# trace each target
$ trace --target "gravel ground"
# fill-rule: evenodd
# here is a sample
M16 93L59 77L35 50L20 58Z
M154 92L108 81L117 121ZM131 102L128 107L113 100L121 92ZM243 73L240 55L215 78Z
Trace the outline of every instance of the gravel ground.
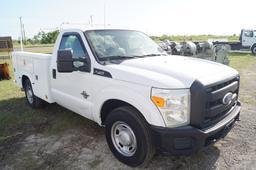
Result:
M104 129L99 127L95 123L88 121L87 124L81 127L68 129L61 133L49 135L39 131L47 124L41 124L36 131L30 130L18 132L0 144L0 169L6 170L13 169L101 169L130 169L130 168L116 160L112 155L106 143L104 133ZM166 156L156 155L145 169L256 169L256 87L256 65L253 65L249 68L242 70L241 75L240 99L242 103L241 121L237 123L228 135L224 139L209 147L201 151L190 156Z

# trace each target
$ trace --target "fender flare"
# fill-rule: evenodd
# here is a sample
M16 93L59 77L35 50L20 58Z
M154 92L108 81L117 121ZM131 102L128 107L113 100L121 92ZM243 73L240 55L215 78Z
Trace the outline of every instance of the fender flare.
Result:
M31 84L33 88L33 81L32 77L28 74L24 73L20 74L22 75L20 79L22 88L23 88L23 78L26 77L28 78L31 83Z

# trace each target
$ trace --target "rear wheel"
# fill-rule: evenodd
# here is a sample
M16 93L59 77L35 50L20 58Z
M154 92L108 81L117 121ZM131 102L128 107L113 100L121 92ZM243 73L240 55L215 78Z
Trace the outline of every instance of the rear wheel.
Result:
M254 44L251 48L252 54L256 55L256 44Z
M153 145L149 128L145 120L136 109L128 106L124 106L113 110L107 117L105 124L106 126L106 138L110 149L116 158L123 163L133 167L146 165L148 161L152 158L155 152L155 149Z
M36 96L34 94L31 83L29 79L28 79L26 80L25 81L24 88L27 101L28 104L33 108L39 108L43 106L44 104L43 100L42 100Z

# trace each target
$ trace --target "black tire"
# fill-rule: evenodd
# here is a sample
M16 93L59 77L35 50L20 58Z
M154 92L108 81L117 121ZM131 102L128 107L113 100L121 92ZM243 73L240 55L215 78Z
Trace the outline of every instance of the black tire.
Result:
M44 106L44 101L36 96L34 94L31 83L29 79L26 79L24 85L24 89L26 97L27 103L33 108L40 108Z
M251 51L253 55L256 55L256 44L255 44L251 47Z
M107 117L105 124L106 126L105 130L106 138L108 144L110 149L115 157L120 161L125 164L132 167L143 166L147 165L147 164L155 154L155 148L152 140L150 131L147 123L143 116L135 109L129 106L124 106L113 110ZM112 139L112 131L114 127L113 125L117 123L122 122L123 122L129 126L133 132L136 138L136 150L133 155L127 156L123 154L116 148L114 139Z

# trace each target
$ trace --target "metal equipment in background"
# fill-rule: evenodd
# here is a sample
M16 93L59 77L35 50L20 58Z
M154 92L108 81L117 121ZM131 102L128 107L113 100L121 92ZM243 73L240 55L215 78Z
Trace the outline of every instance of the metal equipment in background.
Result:
M13 50L13 46L12 39L10 36L5 36L7 37L0 37L0 59L9 59L10 57L10 52L14 51ZM1 52L5 54L3 55L1 55ZM6 54L7 52L7 56Z
M215 44L215 46L212 42L208 41L202 42L198 42L186 41L178 43L173 41L166 40L159 43L160 47L164 49L168 54L176 55L189 56L197 58L200 58L209 60L228 65L229 63L228 54L230 50L230 46L227 44Z

